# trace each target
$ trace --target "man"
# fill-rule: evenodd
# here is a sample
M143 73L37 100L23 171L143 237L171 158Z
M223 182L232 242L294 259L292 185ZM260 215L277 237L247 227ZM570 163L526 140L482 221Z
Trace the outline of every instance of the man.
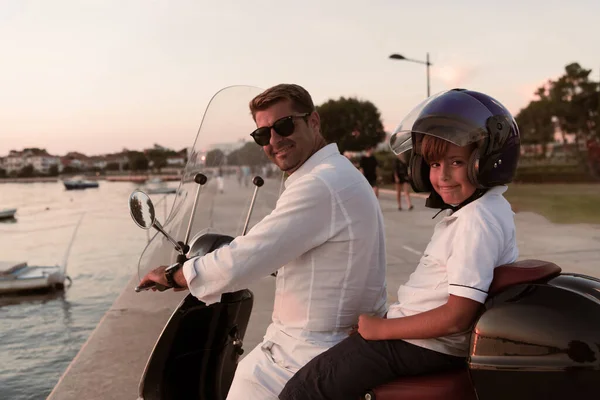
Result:
M378 197L379 192L378 188L377 179L377 171L378 163L373 153L373 147L366 148L366 155L363 155L360 160L360 170L367 180L373 189L375 196Z
M320 131L320 119L308 92L298 85L282 84L266 90L251 101L250 109L258 128L251 135L273 162L289 175L283 192L273 212L257 224L244 236L236 238L228 245L200 258L188 261L167 280L163 266L149 273L141 282L153 281L170 287L169 280L176 285L189 288L191 293L207 304L218 302L222 294L245 288L254 281L277 271L275 298L272 321L262 342L240 362L227 399L276 399L286 382L308 361L345 338L361 313L383 316L386 304L384 226L379 204L368 184L353 165L339 151L336 144L327 145Z

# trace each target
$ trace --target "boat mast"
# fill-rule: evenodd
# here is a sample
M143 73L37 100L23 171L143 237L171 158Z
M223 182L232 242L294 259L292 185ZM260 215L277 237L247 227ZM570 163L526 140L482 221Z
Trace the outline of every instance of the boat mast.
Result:
M65 254L64 257L62 265L62 274L65 275L67 267L67 263L70 252L78 230L81 223L84 217L85 213L84 211L81 215L79 220L73 232L72 237L69 244Z

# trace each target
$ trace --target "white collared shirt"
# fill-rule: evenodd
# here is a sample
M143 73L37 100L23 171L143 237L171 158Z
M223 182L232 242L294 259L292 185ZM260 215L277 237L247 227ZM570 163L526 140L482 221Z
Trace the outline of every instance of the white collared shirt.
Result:
M415 271L411 275L407 283L399 287L398 294L398 302L390 306L387 318L397 318L418 314L444 305L448 300L450 294L471 299L481 303L485 302L495 267L517 261L518 255L514 217L511 207L502 194L507 190L506 185L490 188L483 196L443 219L435 226L434 233ZM411 340L406 341L425 348L452 355L467 356L470 336L468 332L435 339Z
M383 218L379 203L370 186L359 171L340 153L336 144L329 144L315 153L287 179L284 190L273 212L258 223L245 236L237 237L228 245L200 258L186 262L183 271L192 294L207 304L218 302L223 293L244 289L253 281L277 271L275 301L272 319L275 329L268 329L269 339L277 343L287 338L330 345L347 337L349 328L357 322L360 313L384 315L386 303L385 270L386 263Z

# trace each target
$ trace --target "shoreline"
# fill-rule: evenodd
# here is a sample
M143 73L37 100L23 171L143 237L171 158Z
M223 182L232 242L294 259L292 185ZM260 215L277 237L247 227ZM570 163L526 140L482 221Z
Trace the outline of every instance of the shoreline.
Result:
M181 181L181 175L171 174L133 174L131 175L119 175L83 176L85 180L116 182L144 182L150 179L159 178L165 181ZM40 177L0 178L0 184L7 183L53 183L60 182L66 179L70 179L76 175L71 175L69 176L45 177Z

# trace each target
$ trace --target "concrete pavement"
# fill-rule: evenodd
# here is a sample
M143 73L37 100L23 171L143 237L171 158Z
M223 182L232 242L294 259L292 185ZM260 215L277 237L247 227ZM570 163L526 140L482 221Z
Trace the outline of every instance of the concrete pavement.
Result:
M116 300L64 374L50 396L50 400L90 399L136 399L137 387L147 359L157 338L170 315L185 293L134 293L133 288L137 282L137 277L133 277L122 294ZM517 233L521 258L533 258L553 261L567 271L600 276L600 225L557 225L534 213L520 213L516 215ZM441 218L431 219L437 211L425 208L423 197L413 196L415 208L411 211L398 211L394 191L381 191L380 202L386 220L388 301L393 303L399 285L405 281L414 269L431 236L433 227ZM274 292L274 279L266 276L250 287L255 296L254 308L244 342L246 354L261 341L265 330L270 321Z

